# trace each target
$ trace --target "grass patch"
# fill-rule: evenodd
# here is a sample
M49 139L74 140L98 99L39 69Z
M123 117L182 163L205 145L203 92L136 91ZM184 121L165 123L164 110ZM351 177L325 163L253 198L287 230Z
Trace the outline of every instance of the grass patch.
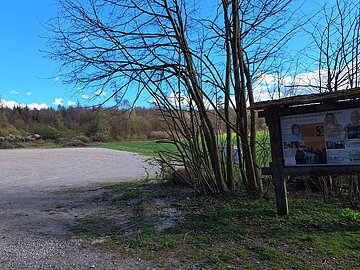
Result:
M114 142L102 143L98 146L101 147L116 150L132 152L150 156L155 156L161 151L177 152L178 151L175 145L170 143L164 143L153 141L124 141L120 142ZM256 148L258 158L262 163L266 164L271 161L270 152L270 144L268 132L264 131L258 131L256 136L258 142ZM219 141L221 145L225 145L226 139L226 135L223 134L219 136ZM235 146L236 144L235 133L233 136L233 142Z
M84 234L88 236L93 238L94 237L110 235L116 233L116 220L111 218L107 218L98 216L93 216L95 217L89 217L83 218L78 220L77 223L69 226L69 230L74 233L77 234Z
M165 144L157 143L154 141L127 141L125 142L115 142L103 143L99 146L101 147L116 150L124 151L133 152L149 156L154 156L158 155L159 151L164 150L176 151L176 147L174 145L170 144Z
M289 201L291 211L289 217L277 217L274 200L259 200L242 193L208 197L196 197L190 189L175 188L167 184L140 181L133 183L124 183L108 186L108 200L116 211L132 213L124 224L120 224L111 219L97 218L93 215L90 220L82 219L73 232L85 234L94 237L108 235L107 242L102 244L103 248L118 250L127 254L139 254L154 261L156 265L163 265L171 258L176 260L178 269L231 269L235 268L248 269L288 269L292 268L307 269L355 269L360 258L360 239L358 211L344 208L339 205L329 205L324 203L316 196L308 198L290 196ZM108 215L112 210L108 208ZM119 199L114 201L114 196Z

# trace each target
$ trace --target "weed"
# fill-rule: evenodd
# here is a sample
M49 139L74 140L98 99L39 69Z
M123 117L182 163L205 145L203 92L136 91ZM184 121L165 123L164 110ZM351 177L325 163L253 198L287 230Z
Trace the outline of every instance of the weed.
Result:
M209 255L208 258L209 262L213 265L218 267L222 267L226 264L231 264L234 262L235 258L235 256L229 252L226 252L226 250L222 251L218 251L215 253Z
M141 201L138 205L139 208L143 210L149 207L149 203L145 201Z
M116 224L116 220L99 216L92 216L94 217L89 217L81 219L78 220L76 224L72 225L69 226L70 231L76 234L80 233L92 237L111 235L117 232Z
M328 263L332 268L353 269L360 258L360 240L358 212L335 205L327 205L316 197L289 197L289 204L293 207L289 217L277 217L274 201L259 200L242 193L208 197L196 197L190 189L172 187L165 183L161 184L140 181L133 183L125 183L107 186L109 199L108 204L116 203L116 209L134 213L122 228L112 219L93 216L87 220L81 218L73 229L74 233L80 233L95 237L107 235L109 240L107 247L116 250L132 252L149 256L155 252L165 260L170 257L195 265L200 269L224 269L238 267L245 269L271 268L276 269L298 268L303 269L326 268L324 262ZM173 226L158 231L156 226L168 217L162 213L163 209L171 209L182 218L175 219ZM152 260L161 260L156 257L152 256Z
M124 191L122 194L122 198L125 199L131 199L138 198L140 194L138 190L131 190L129 191Z
M347 208L346 208L342 210L342 216L346 219L353 221L360 221L360 212L358 211Z

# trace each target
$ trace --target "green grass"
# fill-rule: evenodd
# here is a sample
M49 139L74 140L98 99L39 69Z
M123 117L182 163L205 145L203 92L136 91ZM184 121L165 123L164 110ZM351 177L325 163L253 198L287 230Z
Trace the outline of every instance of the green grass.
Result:
M166 150L172 152L177 152L175 145L168 143L158 143L154 141L125 141L123 142L115 142L103 143L98 147L101 147L116 150L132 152L150 156L156 156L162 150ZM271 159L269 150L270 150L269 136L268 132L260 131L257 134L257 142L256 148L258 159L261 164L267 164ZM226 140L226 135L220 135L219 139L222 144L224 144ZM236 145L235 135L233 133L233 141Z
M157 143L154 141L128 141L124 142L114 142L104 143L99 146L101 147L116 150L124 151L133 152L149 156L155 156L160 152L158 151L166 149L172 151L176 151L176 150L175 146L171 144L167 144Z
M108 240L101 248L116 250L123 254L139 254L161 266L170 258L176 258L179 264L172 269L265 269L355 269L360 258L360 236L359 211L342 207L336 204L326 204L317 196L308 197L290 196L289 201L291 209L290 215L286 217L277 217L274 200L260 200L241 193L209 197L195 197L190 189L177 188L169 185L140 181L135 183L108 186L107 189L118 195L114 207L118 210L127 207L134 212L129 228L125 233L113 235L113 231L120 231L110 226L116 224L110 219L100 218L94 215L77 225L75 232L91 236L106 235L104 230L108 230ZM160 199L165 203L162 207L175 207L182 217L171 227L159 231L154 228L165 216L154 213L154 206Z

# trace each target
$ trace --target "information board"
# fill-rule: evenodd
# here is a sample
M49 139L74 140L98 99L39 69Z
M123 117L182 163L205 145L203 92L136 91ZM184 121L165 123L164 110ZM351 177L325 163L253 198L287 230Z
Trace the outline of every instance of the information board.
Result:
M360 165L360 108L354 108L352 109L338 110L292 115L280 116L280 124L283 154L285 166L304 166L333 165Z

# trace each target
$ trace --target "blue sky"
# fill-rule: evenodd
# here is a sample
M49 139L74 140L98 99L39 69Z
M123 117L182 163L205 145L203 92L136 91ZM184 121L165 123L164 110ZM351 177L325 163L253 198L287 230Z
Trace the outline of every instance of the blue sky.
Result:
M56 63L43 58L43 54L39 51L45 49L46 40L39 37L46 32L40 22L55 16L57 11L53 1L39 0L12 0L10 1L0 0L0 34L2 41L0 45L0 94L1 98L7 101L14 101L18 103L44 103L50 106L55 102L55 98L62 98L62 103L67 105L67 101L76 102L76 98L72 95L68 86L63 85L54 79L48 79L54 76L54 72L56 67Z
M29 107L40 107L51 106L56 108L59 104L67 106L74 105L79 101L83 105L90 103L87 99L75 94L74 88L70 85L62 84L56 74L56 69L60 63L45 58L43 51L47 49L46 44L46 39L41 37L45 36L46 30L42 24L51 18L56 17L57 11L56 1L52 0L0 0L0 34L2 42L0 42L0 99L5 100L7 105L18 104L29 104Z
M56 17L57 9L56 0L0 0L0 34L1 38L0 47L0 98L11 104L11 102L22 104L31 104L31 107L39 107L38 105L55 107L59 104L67 106L76 104L78 101L83 105L88 104L88 100L80 95L76 95L74 89L69 85L62 84L55 74L56 69L60 63L44 58L44 54L40 50L46 50L46 39L42 38L46 31L40 22L46 22L48 19ZM146 104L143 98L140 105Z

